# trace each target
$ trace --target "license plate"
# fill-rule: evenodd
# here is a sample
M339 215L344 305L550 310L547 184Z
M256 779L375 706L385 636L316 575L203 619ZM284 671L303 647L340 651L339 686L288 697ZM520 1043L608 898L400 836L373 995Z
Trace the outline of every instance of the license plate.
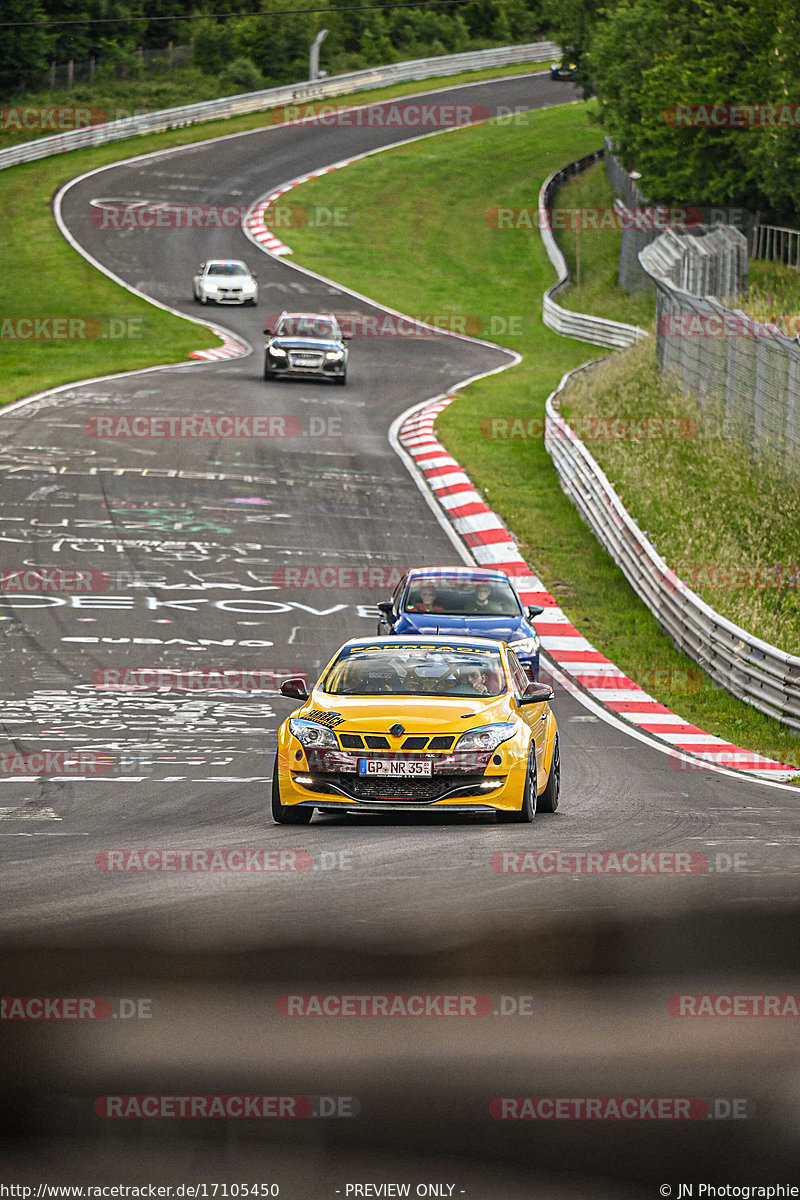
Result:
M320 361L318 358L314 357L299 355L295 355L293 360L297 363L303 365L315 365Z
M432 776L432 760L410 759L368 759L360 758L359 763L359 775L368 775L407 777Z

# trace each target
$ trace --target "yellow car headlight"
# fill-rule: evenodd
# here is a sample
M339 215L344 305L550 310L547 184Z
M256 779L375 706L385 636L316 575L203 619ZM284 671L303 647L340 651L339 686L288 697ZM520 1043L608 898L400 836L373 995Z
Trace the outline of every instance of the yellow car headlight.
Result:
M338 749L338 743L332 730L315 722L301 718L290 718L289 723L290 732L304 747L325 748L331 748Z
M501 744L514 736L517 726L512 722L503 722L477 728L467 732L460 737L454 748L455 751L493 751Z

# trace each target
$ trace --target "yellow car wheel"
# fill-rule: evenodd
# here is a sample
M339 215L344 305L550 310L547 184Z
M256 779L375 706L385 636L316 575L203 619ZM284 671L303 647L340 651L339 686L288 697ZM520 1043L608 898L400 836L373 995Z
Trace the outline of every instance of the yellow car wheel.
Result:
M560 751L558 734L556 734L547 785L538 800L538 811L548 813L555 813L558 808L560 789Z
M296 825L308 824L313 816L314 809L310 807L290 806L283 805L280 798L280 791L278 757L276 753L274 764L272 784L272 816L276 823Z
M535 752L532 745L529 755L521 806L519 810L497 810L498 821L505 823L529 823L533 821L537 806L537 774Z

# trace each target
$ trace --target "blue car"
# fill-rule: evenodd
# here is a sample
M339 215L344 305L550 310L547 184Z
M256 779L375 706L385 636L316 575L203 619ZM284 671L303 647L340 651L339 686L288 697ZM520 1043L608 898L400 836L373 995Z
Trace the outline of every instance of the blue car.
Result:
M398 583L391 600L378 604L381 615L378 631L379 635L454 634L503 640L511 646L532 681L538 681L540 642L531 621L544 610L539 606L523 606L507 575L490 569L462 567L426 567L409 570Z

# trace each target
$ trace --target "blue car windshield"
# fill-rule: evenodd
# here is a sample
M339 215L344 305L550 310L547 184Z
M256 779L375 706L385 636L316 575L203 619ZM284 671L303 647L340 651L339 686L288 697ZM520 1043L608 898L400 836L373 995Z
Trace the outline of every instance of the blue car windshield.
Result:
M505 678L499 652L491 649L470 651L420 646L401 646L354 649L344 653L333 665L319 686L330 695L434 695L477 698L498 696L506 690Z
M466 617L483 616L521 617L521 607L518 598L509 581L469 575L448 578L442 575L429 578L424 576L412 578L406 593L403 611L409 613L434 613Z

